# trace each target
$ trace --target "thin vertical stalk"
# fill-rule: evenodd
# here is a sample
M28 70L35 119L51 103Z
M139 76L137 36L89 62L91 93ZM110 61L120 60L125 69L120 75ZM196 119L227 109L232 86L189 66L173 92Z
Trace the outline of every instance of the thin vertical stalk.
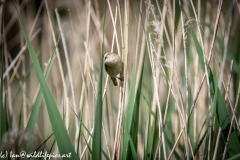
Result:
M210 63L213 51L214 43L215 45L215 40L218 28L219 19L221 14L221 9L223 0L220 0L219 2L217 16L215 23L214 32L210 48L208 60L207 58L207 64L205 64L205 73L207 77L207 81L208 87L210 88L209 86L210 86L209 83L209 79L207 71L207 65L209 65L209 63ZM208 160L210 160L211 147L212 135L212 122L211 105L209 105L209 119L210 117L209 124L209 134L208 151ZM209 89L209 92L208 93L210 98L210 89ZM210 102L211 104L211 101Z
M63 91L66 102L66 107L68 108L69 103L68 102L68 98L65 83L66 85L64 78L64 76L62 64L60 57L59 51L57 47L56 49L56 54L59 67L60 74L63 86ZM50 15L49 8L47 0L45 0L45 4L47 15L49 22L50 27L53 39L54 44L56 47L57 43L56 38L53 27L52 21Z
M121 136L121 131L122 117L124 102L124 91L125 85L122 84L126 84L126 83L120 82L120 91L119 100L118 115L116 129L114 144L112 159L119 159ZM118 13L119 17L120 29L121 38L122 46L122 60L124 63L123 62L122 73L121 72L120 77L123 77L124 74L125 82L126 82L127 79L124 73L125 73L125 71L124 66L128 65L125 63L125 39L123 33L122 24L121 11L120 7L119 0L117 0Z
M183 7L181 3L181 0L179 0L180 13L181 17L182 29L182 36L183 42L184 54L185 70L186 86L186 99L185 106L186 104L185 112L185 116L186 122L185 120L186 124L185 124L187 127L188 119L188 102L189 96L188 89L189 91L188 78L188 72L187 68L188 68L187 64L187 60L186 45L186 41L185 32L183 18L183 10L182 12L183 8L181 7ZM189 147L188 143L189 142L185 142L186 146L185 144L186 150L186 159L188 160L189 158ZM185 141L187 141L188 137L187 128L185 131L185 137L186 135Z
M196 10L193 4L192 0L190 0L191 5L194 13L197 24L198 34L198 36L200 40L201 47L204 54L204 49L200 27L198 24L200 24L201 6L201 0L198 0L198 14L197 16ZM199 57L195 53L196 58L195 56L195 76L194 83L195 81L194 86L194 97L196 97L197 93L197 89L199 85L198 68ZM194 134L194 143L196 142L197 126L198 122L197 124L198 113L197 115L197 109L195 106L194 111L194 132L193 130ZM197 100L196 103L197 105Z
M68 54L69 56L67 49L65 37L62 30L61 21L59 16L58 11L59 10L55 9L55 13L57 18L58 25L60 32L63 45L63 49L64 49L65 56L67 67L69 78L70 85L72 96L72 98L74 110L75 113L79 113L77 111L77 108L75 96L75 90L73 82L71 70L69 60ZM75 116L76 127L76 131L78 131L79 130L79 126L77 117ZM68 110L69 110L69 106L68 108L65 109Z

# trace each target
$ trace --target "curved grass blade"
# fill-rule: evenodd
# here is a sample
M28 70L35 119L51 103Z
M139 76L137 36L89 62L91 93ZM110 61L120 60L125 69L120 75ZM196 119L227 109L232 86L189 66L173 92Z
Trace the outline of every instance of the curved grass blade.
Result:
M60 150L61 155L66 155L70 153L72 159L79 159L79 158L76 153L71 142L68 134L58 109L55 101L52 95L45 78L43 75L42 71L37 58L34 50L26 30L19 13L15 3L15 5L18 15L21 27L23 31L24 37L27 43L28 48L30 56L40 84L43 93L47 108L50 120L58 146L59 152ZM63 157L63 159L68 159L65 157Z
M33 132L34 130L35 125L37 120L38 114L40 107L43 96L43 94L41 90L41 88L38 93L38 95L33 108L32 112L28 121L28 123L26 129L28 131L29 131ZM50 60L47 70L45 75L44 75L46 79L47 79L50 73L51 67L52 69L53 62L54 58L55 60L56 50L58 46L58 43L60 39L60 38L59 36L57 43Z

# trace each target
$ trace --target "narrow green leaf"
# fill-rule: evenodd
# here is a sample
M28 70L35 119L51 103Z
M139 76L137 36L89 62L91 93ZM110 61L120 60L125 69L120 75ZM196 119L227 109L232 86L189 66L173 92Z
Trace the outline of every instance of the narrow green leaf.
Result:
M131 127L133 126L133 117L135 106L135 91L136 73L136 55L135 53L134 63L133 65L131 81L130 88L129 98L127 110L125 124L124 122L123 135L123 145L122 159L126 160L127 159L131 159L132 155L131 154L130 155L131 151L129 147L129 136L127 132L130 131L131 131Z
M98 90L96 106L95 116L94 131L93 135L92 150L92 157L94 160L97 159L101 160L101 140L102 122L102 87L103 63L103 55L102 53L101 60L101 66L99 80L98 86Z
M131 150L128 150L127 157L127 159L132 159L130 158L137 159L137 154L135 153L138 148L138 130L139 112L141 92L142 82L143 76L143 72L144 64L145 54L143 60L143 64L141 67L141 72L138 86L137 87L136 95L134 101L133 112L131 116L132 116L131 124L130 128L127 127L126 128L128 131L125 131L129 134L127 136L128 136L130 144ZM133 72L133 76L135 76L136 72L136 58L135 56L134 68ZM135 83L132 83L131 81L131 85L132 84L135 86ZM133 95L135 91L135 88L134 89ZM134 80L133 82L136 80L134 78ZM129 131L129 130L128 129L130 129L130 134ZM127 123L129 123L128 121ZM129 149L129 146L128 147Z
M149 116L148 125L147 139L145 152L144 157L144 159L153 159L153 155L154 153L152 149L153 143L153 136L154 138L153 133L154 133L152 128L151 126L151 122L150 124L151 120L151 116Z
M85 136L84 135L83 133L82 135L84 140L90 153L92 154L92 150Z
M145 55L144 53L143 61L143 65L141 67L141 72L139 82L137 88L135 100L134 105L133 119L131 129L131 137L132 137L135 148L137 151L138 141L138 130L139 122L138 124L139 118L139 111L141 96L142 82L143 78L143 74L144 64Z
M63 155L71 154L71 159L79 159L75 151L71 142L68 134L58 109L55 101L52 95L45 78L43 75L42 71L37 58L34 50L26 30L19 13L15 3L15 5L18 15L21 27L23 31L24 36L27 43L28 48L30 56L40 84L43 93L47 108L52 128L54 132L60 153ZM63 159L68 159L64 157Z
M151 124L151 117L149 116L148 128L147 139L147 144L144 156L145 158L143 159L154 159L154 154L156 151L158 141L159 137L158 120L158 115L157 113L159 112L156 112L156 116L154 116L154 123L152 127Z
M149 108L149 112L150 112L152 116L156 117L156 114L152 111L151 106L146 97L142 94L143 99L146 103L148 108Z
M202 143L206 137L208 129L207 131L206 129L203 135L199 141L197 143L194 149L194 156L198 153L199 149L202 144ZM192 157L189 159L193 159L193 157ZM206 142L207 142L207 141L206 140Z
M171 141L169 137L170 135L170 133L165 135L167 136L164 138L166 138L166 142L169 148L172 149L174 145L173 141ZM174 155L176 159L181 159L181 158L177 151L175 150L174 149L173 155Z
M131 136L129 132L127 130L126 132L128 133L129 141L131 149L131 158L135 160L139 160L138 159L136 148L134 142L134 141Z
M44 146L49 139L55 134L53 133L49 135L42 143L43 144L39 144L41 145L35 150L37 151L43 146Z
M151 153L152 151L152 156L154 156L156 152L158 152L157 148L159 137L159 121L158 123L159 118L158 115L159 117L157 110L157 108L155 112L157 113L157 114L155 118L153 129L153 130L152 134L151 132L153 140L152 145L152 149Z
M103 62L104 44L104 35L105 33L103 29L103 35L102 51L101 56L100 71L98 87L97 101L96 103L95 116L94 129L92 145L92 159L95 160L101 160L101 149L102 151L101 144L101 138L102 132L101 134L102 128L102 91L103 67ZM103 26L105 26L106 12L106 1L104 4L104 19Z
M42 90L40 89L37 96L36 100L34 104L32 112L28 121L28 123L26 129L28 131L29 131L33 132L34 130L35 125L37 120L38 114L40 107L43 96ZM57 46L58 48L58 43L60 39L60 38L59 36L57 43L55 47L49 63L47 70L45 75L44 75L47 80L50 73L51 67L52 69L53 62L55 58L56 52Z
M208 150L209 136L209 130L208 128L206 132L207 132L205 143L206 142L204 146L204 152L203 159L206 160L207 160L208 154L211 154L207 152L209 151Z
M79 130L78 136L77 147L77 153L79 156L79 150L81 143L80 145L81 140L80 142L82 130L82 125L80 125ZM79 119L81 122L82 120L82 113L83 113L82 111Z
M93 138L93 135L91 133L82 121L81 118L79 118L77 114L76 114L72 108L71 108L73 112L75 115L75 117L76 115L81 125L80 128L79 137L81 133L82 128L81 130L81 126L83 126L83 127L87 132L89 135L89 136ZM110 160L110 159L107 155L103 149L101 149L101 151L104 156L106 160ZM85 135L83 134L82 134L83 136Z

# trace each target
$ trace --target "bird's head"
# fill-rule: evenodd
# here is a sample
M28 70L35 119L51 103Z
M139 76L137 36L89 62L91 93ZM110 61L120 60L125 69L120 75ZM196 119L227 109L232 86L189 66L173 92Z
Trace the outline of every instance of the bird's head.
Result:
M111 52L107 52L104 56L104 63L108 65L115 64L116 62L116 58L119 56L116 54Z

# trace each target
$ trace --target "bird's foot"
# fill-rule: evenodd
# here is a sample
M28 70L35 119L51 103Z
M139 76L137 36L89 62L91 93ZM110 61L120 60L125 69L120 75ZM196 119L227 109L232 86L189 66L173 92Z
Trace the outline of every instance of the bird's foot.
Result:
M115 77L117 78L121 81L124 81L124 77Z

